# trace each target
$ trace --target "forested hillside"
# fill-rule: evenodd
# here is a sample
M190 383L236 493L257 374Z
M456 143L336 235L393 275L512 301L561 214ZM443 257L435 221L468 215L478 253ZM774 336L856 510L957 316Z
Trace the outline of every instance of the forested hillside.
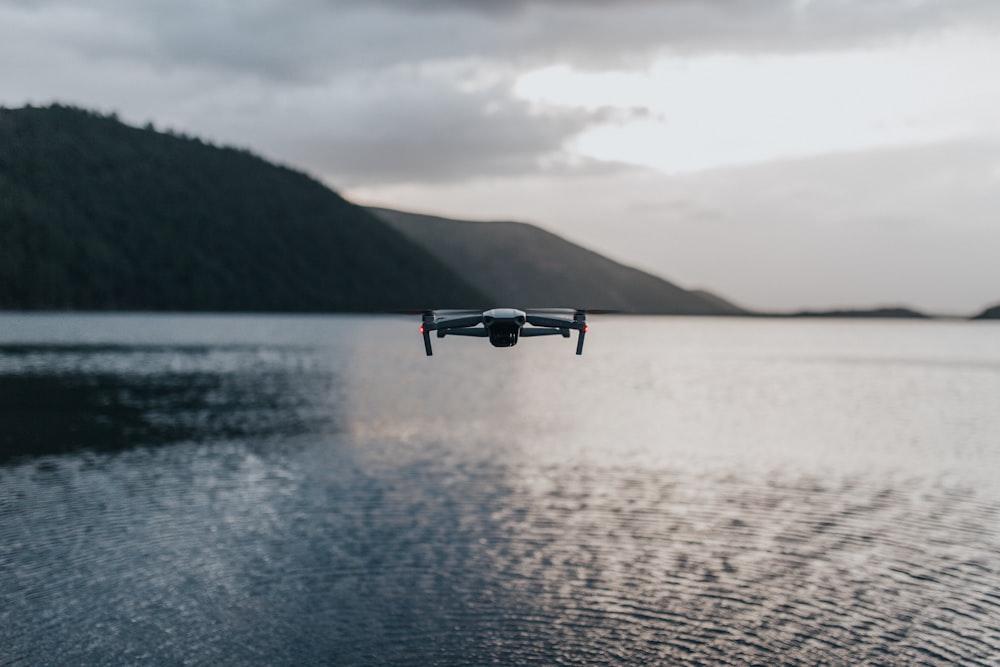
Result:
M208 145L197 139L128 126L114 118L70 107L0 109L0 309L78 309L271 311L369 311L431 307L479 306L490 301L430 254L380 220L301 172L272 164L245 151Z
M709 292L687 290L658 277L618 263L535 226L516 222L480 222L457 220L371 207L370 210L434 254L449 267L467 277L480 289L496 297L499 304L527 307L555 306L607 309L625 313L704 315L733 315L746 313L741 308Z

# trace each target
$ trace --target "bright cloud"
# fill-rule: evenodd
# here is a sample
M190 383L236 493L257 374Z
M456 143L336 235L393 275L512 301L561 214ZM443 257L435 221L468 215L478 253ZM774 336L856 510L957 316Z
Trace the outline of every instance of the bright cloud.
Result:
M1000 86L994 72L1000 71L1000 42L962 34L943 39L863 51L777 56L720 55L691 58L663 58L646 72L585 72L563 65L536 70L520 77L515 88L517 95L545 107L644 109L646 113L640 117L590 128L575 139L574 149L584 156L650 166L672 173L820 154L941 141L972 136L1000 134Z

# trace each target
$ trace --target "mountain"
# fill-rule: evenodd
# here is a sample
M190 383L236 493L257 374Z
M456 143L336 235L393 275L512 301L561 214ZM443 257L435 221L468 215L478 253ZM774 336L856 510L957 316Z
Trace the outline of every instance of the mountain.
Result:
M440 261L456 272L468 278L476 288L491 295L494 304L521 307L577 307L613 310L626 313L720 315L743 314L743 309L709 293L686 290L660 278L616 262L530 224L514 222L473 222L398 211L384 208L368 208L371 212L436 256Z
M972 318L976 320L993 319L1000 319L1000 304L987 308L982 312Z
M59 105L44 108L0 109L0 309L82 309L260 311L372 311L447 306L480 306L492 300L428 252L361 207L355 206L307 175L268 162L245 151L209 145L197 139L128 126L111 117Z

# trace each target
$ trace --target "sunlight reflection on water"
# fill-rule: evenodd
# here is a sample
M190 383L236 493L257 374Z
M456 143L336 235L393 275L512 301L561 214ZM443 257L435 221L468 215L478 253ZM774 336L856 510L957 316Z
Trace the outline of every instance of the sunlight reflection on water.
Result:
M1000 331L988 323L779 321L657 318L596 318L582 359L561 339L538 339L501 351L474 340L437 341L435 358L425 359L414 322L400 318L2 315L0 319L0 377L5 463L0 468L0 625L4 630L3 662L105 663L164 662L404 664L769 663L988 664L1000 651L1000 536L996 531L1000 499L994 471L1000 469ZM23 457L27 445L53 454Z

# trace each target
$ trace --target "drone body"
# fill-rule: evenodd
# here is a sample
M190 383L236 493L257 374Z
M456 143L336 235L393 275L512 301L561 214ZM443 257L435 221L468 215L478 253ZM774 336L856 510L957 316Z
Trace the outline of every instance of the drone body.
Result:
M511 347L517 344L520 337L533 337L551 335L559 335L569 339L571 330L579 331L576 354L582 355L584 337L588 328L586 322L586 311L565 309L553 310L520 310L512 308L494 308L486 311L424 310L421 330L427 356L433 355L429 333L436 330L438 338L453 335L488 338L494 347Z

